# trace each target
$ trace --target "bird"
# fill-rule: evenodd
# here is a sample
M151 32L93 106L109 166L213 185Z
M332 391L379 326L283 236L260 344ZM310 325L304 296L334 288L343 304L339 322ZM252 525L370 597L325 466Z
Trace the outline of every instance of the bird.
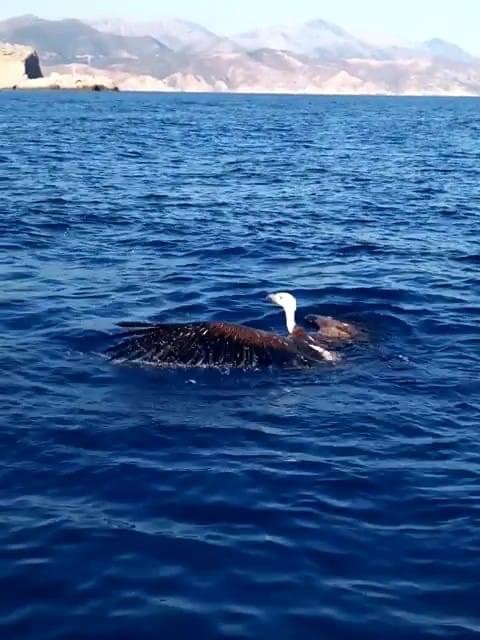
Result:
M128 361L166 367L210 367L250 369L278 366L310 367L321 361L338 362L340 358L338 353L326 348L325 341L349 339L355 337L355 329L350 325L327 317L312 315L306 317L307 321L316 327L317 333L310 334L296 323L297 301L291 293L281 292L267 295L269 301L283 308L288 332L287 336L242 325L218 321L175 324L156 324L132 322L121 322L116 325L124 330L120 342L106 351L112 361Z
M305 320L316 327L319 333L325 340L337 343L340 342L352 341L360 337L361 333L359 329L350 323L340 321L328 316L323 316L311 314L305 316Z

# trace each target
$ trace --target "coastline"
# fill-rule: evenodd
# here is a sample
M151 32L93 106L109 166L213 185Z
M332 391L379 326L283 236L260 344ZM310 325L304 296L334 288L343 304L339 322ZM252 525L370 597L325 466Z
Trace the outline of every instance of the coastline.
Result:
M17 91L33 93L45 91L54 91L80 93L84 92L142 94L169 94L204 95L217 96L222 95L229 96L298 97L355 98L396 98L400 99L427 98L465 98L476 99L480 98L480 94L474 93L460 92L404 93L363 93L343 92L339 93L315 91L304 91L300 92L286 91L276 91L257 89L243 89L222 91L186 89L176 89L171 87L159 89L133 88L114 85L109 85L98 82L61 85L57 83L32 83L26 81L16 85L4 87L0 87L0 92L13 92Z

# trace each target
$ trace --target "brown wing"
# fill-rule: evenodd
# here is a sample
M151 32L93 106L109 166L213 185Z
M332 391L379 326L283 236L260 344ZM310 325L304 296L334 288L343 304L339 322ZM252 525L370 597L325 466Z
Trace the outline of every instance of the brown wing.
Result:
M205 323L148 325L129 323L119 323L126 331L121 342L107 351L108 355L115 360L137 361L151 364L167 366L223 366L243 368L253 368L278 365L303 363L304 358L299 355L297 347L293 341L271 333L248 327L220 322Z
M342 322L330 317L314 315L309 315L304 318L310 323L317 327L320 335L328 339L339 340L351 340L359 336L359 330L354 326L349 323Z

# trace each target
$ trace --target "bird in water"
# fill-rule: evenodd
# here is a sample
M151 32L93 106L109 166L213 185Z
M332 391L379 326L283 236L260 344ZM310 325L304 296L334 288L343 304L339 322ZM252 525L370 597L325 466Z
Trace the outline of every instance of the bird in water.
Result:
M288 335L282 335L246 326L218 321L177 324L157 324L122 322L117 325L125 330L120 343L110 348L107 353L112 360L139 362L158 366L171 367L185 366L222 367L249 369L276 366L312 366L320 361L337 362L340 356L326 346L355 338L359 331L351 325L328 317L312 315L305 317L317 330L312 335L296 323L297 301L290 293L282 292L268 295L267 299L284 309Z

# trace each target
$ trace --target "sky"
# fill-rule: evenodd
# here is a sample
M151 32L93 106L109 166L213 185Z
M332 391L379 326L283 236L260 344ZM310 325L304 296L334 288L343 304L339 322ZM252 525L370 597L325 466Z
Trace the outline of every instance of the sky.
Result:
M187 19L200 23L218 33L228 35L268 25L298 22L318 18L334 22L355 33L366 34L389 34L397 38L413 41L420 41L435 37L440 37L454 42L480 56L480 39L478 35L480 20L480 0L217 0L81 0L45 0L0 0L0 18L29 13L49 18L73 17L78 18L123 17L135 19L152 19L164 17L175 17Z

